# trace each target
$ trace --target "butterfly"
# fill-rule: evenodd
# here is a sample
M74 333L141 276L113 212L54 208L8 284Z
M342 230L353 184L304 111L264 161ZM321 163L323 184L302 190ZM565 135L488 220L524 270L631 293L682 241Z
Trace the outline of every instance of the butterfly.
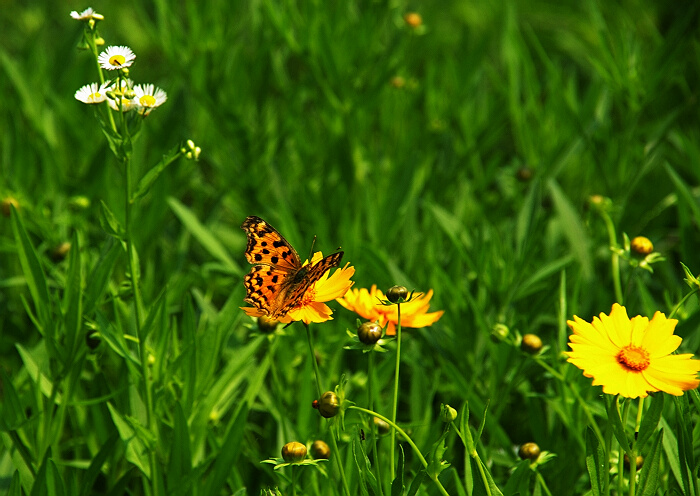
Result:
M274 319L280 319L301 302L307 290L331 268L338 266L343 256L342 251L329 255L314 264L303 265L298 253L276 229L258 216L248 216L240 227L247 233L247 244L245 255L248 262L254 265L243 280L247 295L244 300Z

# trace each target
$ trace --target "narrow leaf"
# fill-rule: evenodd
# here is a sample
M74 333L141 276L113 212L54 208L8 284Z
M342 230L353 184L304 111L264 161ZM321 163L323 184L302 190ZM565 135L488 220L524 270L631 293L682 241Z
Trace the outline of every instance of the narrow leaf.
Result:
M81 496L89 496L92 492L92 488L109 456L114 453L116 444L119 438L118 434L114 433L103 445L91 461L87 470L81 481Z
M82 320L82 267L79 242L77 233L74 233L71 243L71 249L69 253L69 267L65 285L64 302L64 326L66 334L66 344L68 356L73 359L78 353L79 346L84 344L81 338Z
M110 276L118 258L123 251L122 245L111 238L107 238L108 242L106 243L102 253L94 268L90 273L84 295L84 312L87 316L93 310L104 293L108 283Z
M125 232L115 215L102 199L100 202L100 210L99 221L102 228L107 234L121 240L123 240L125 236Z
M640 426L639 434L637 439L636 448L639 453L644 447L644 446L656 429L658 425L663 411L665 394L655 394L657 395L650 396L651 404L648 410L644 412Z
M395 478L391 485L391 496L402 496L405 488L404 483L404 452L402 447L399 443L398 450L398 461L396 477Z
M143 474L150 479L151 474L148 451L146 446L142 440L138 437L135 430L119 411L109 402L107 404L112 420L116 427L122 440L126 446L126 459L140 469ZM131 423L136 422L132 418Z
M636 494L640 496L655 496L660 479L662 475L660 471L662 450L663 430L659 430L654 436L652 441L651 448L647 453L639 477L639 485Z
M604 493L603 489L605 485L605 479L607 476L604 469L604 450L598 439L592 429L589 426L586 431L586 463L591 483L591 492L592 496L599 496Z
M156 180L163 171L180 156L180 149L182 148L182 144L178 144L166 153L159 162L146 173L141 179L136 190L133 194L131 199L132 203L138 199L146 195Z

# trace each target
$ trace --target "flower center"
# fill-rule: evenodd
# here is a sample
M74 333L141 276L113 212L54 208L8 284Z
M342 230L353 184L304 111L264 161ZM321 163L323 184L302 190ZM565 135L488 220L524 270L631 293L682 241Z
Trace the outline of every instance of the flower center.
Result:
M649 352L643 348L632 345L628 345L619 352L617 356L617 361L626 368L633 371L641 371L645 369L649 366Z
M122 54L117 54L110 57L109 62L112 65L117 67L123 65L125 62L125 58Z
M156 99L151 95L143 95L139 100L140 104L145 107L151 107L155 105L156 103Z
M89 99L93 100L93 101L98 99L101 98L101 94L98 92L96 92L89 95Z

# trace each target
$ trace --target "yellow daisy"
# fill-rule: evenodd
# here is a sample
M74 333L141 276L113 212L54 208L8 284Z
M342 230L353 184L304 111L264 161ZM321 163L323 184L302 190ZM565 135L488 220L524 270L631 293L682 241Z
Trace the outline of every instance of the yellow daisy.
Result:
M386 306L381 304L379 300L386 300L385 295L374 284L369 291L365 288L348 291L343 298L338 299L339 303L347 309L353 311L365 319L378 322L382 326L387 325L386 335L396 335L395 327L398 322L398 310L397 305ZM441 318L444 311L428 313L429 302L433 294L432 288L428 293L414 298L409 302L401 304L401 327L418 328L429 326Z
M631 398L646 397L648 393L660 391L679 396L685 391L697 388L700 383L697 376L700 369L700 360L692 360L693 354L671 354L680 346L682 339L674 334L677 319L667 319L663 313L657 311L650 322L647 317L637 316L629 319L625 307L615 303L609 315L602 313L590 323L574 315L574 321L566 321L573 332L569 344L572 351L566 352L569 362L583 370L584 376L593 378L593 385L603 385L603 393Z
M331 320L333 311L327 306L325 302L341 298L350 288L355 283L349 279L354 275L355 269L348 263L342 268L338 269L329 276L329 270L317 281L311 285L298 305L293 308L283 317L277 320L282 323L289 323L295 321L302 321L307 324L312 323L318 323ZM248 316L259 317L266 315L264 311L254 307L241 307ZM310 263L316 263L324 257L321 252L315 252Z
M167 93L163 90L154 86L153 84L148 84L140 85L141 84L134 86L135 100L139 113L143 115L148 115L151 111L153 109L163 104L167 99Z

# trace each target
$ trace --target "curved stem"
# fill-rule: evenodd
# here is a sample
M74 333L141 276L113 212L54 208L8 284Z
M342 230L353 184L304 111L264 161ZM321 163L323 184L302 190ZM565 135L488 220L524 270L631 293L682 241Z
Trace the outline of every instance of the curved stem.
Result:
M401 435L411 447L421 462L424 468L428 468L428 463L417 446L409 436L398 425L382 415L373 411L352 405L347 408L349 409L353 409L376 417L388 423L394 430L399 432ZM437 477L432 480L434 480L441 494L448 496L449 495Z
M396 424L399 383L400 363L401 353L401 303L397 303L397 316L396 337L397 346L395 372L394 391L393 397L392 416L391 420L394 425ZM395 434L396 430L392 430L390 437L390 472L391 480L393 481L395 477Z
M669 318L673 318L673 317L677 312L685 301L693 295L697 293L700 289L696 287L689 293L684 296L673 309L669 314Z

